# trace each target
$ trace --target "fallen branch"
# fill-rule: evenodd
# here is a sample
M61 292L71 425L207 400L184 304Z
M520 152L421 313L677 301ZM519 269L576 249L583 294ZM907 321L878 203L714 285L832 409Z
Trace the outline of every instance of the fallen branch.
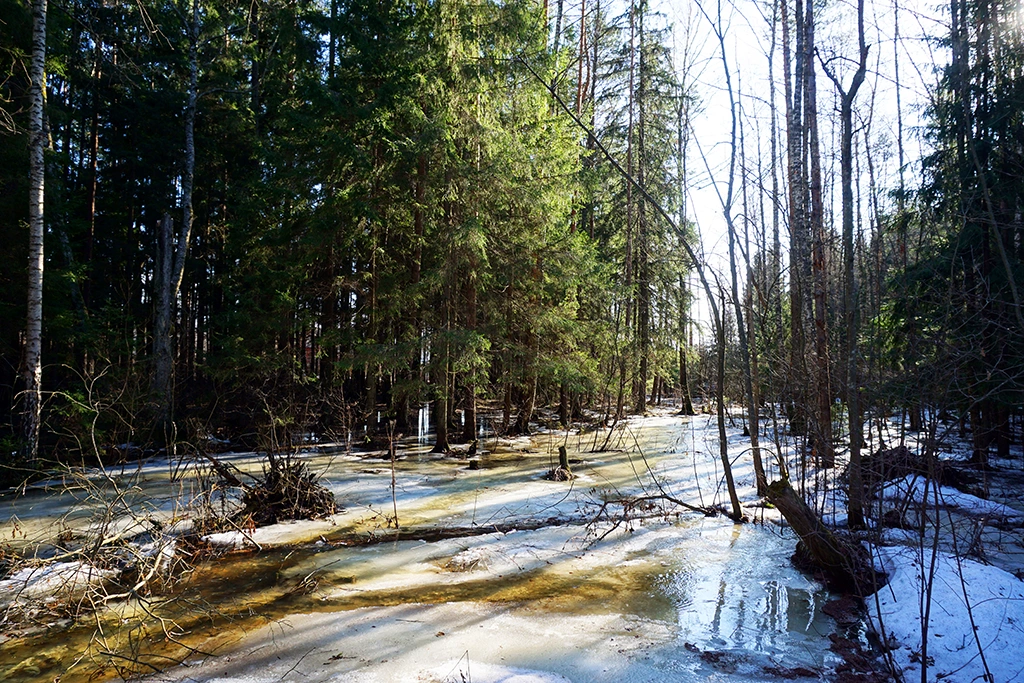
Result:
M601 522L603 516L613 525L594 540L596 543L609 535L623 524L632 520L665 515L664 509L652 514L655 502L666 502L674 504L694 512L698 512L708 517L716 516L722 512L716 508L695 506L667 494L660 494L635 497L629 497L606 500L589 523L589 527ZM608 513L608 509L614 505L622 506L622 512L614 517Z

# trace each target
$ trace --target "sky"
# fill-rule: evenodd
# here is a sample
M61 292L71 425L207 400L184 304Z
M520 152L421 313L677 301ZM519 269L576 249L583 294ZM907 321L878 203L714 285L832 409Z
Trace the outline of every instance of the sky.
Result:
M725 195L730 148L730 112L721 51L711 27L720 6L727 64L743 120L745 155L750 174L758 174L757 159L760 151L763 184L770 190L770 123L768 54L771 48L771 6L747 0L719 3L715 0L663 0L655 5L672 22L677 71L683 71L688 62L700 111L692 117L693 139L689 157L689 212L698 227L708 264L727 283L728 269L728 244L723 209L716 187ZM904 180L909 188L921 177L916 162L927 149L922 130L926 106L936 78L936 66L946 62L946 53L933 39L946 33L943 7L923 0L865 0L865 25L869 54L868 74L855 102L857 144L863 151L865 136L871 146L882 211L891 203L886 192L899 186L897 131L902 124L904 143ZM856 57L856 5L848 1L827 0L817 12L817 41L820 57L836 67L843 84L848 83L852 72L850 57ZM838 175L838 102L835 89L818 62L817 83L822 169L825 184L826 222L835 206L835 228L838 232ZM858 230L866 230L872 217L868 203L869 179L867 164L862 160L855 171ZM785 109L780 35L777 40L775 58L776 104L780 121ZM692 312L707 334L710 318L704 298L700 296ZM780 191L784 192L784 159L779 162ZM780 240L785 250L788 239L783 216ZM763 211L770 230L771 206L766 204ZM733 216L742 214L738 190ZM785 138L780 134L778 152L784 154ZM755 219L761 210L756 203L750 207ZM899 76L899 99L897 95L897 63ZM751 192L752 204L758 195Z

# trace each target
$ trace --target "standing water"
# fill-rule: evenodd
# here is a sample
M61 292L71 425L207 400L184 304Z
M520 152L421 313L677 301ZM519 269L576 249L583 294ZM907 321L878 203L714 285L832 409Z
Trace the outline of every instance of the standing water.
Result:
M590 451L608 435L546 432L531 438L486 441L494 450L480 452L481 469L470 470L464 458L428 454L423 444L424 406L420 433L399 450L395 496L399 520L392 519L390 470L373 457L306 454L346 509L328 522L284 524L245 534L263 550L212 557L197 565L187 586L157 608L178 627L169 635L158 629L115 637L118 619L129 624L142 605L123 603L100 611L106 640L97 641L95 622L4 643L0 675L5 680L48 681L70 668L61 681L112 678L127 658L138 671L162 669L159 680L515 681L757 681L804 676L825 677L837 661L827 648L834 623L819 610L827 596L821 586L790 567L795 538L774 520L739 525L652 502L662 491L697 506L721 503L713 429L702 419L652 418L627 424L602 454ZM560 483L543 479L561 445L567 446L576 480ZM653 497L640 518L624 519L619 501L626 495ZM752 474L741 464L736 473L742 496L753 501ZM245 538L228 534L210 540L247 546ZM141 486L165 487L154 469ZM191 667L165 669L175 659L188 658ZM252 455L237 457L240 466L257 464Z

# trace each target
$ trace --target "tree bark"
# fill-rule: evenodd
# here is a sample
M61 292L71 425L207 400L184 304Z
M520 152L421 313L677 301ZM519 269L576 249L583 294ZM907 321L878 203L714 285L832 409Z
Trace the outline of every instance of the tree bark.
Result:
M467 276L464 284L463 297L465 305L465 324L468 331L475 332L477 327L477 271L479 264L476 255L472 254L469 259L469 266ZM465 378L464 397L464 420L462 438L466 443L472 442L476 437L477 410L476 405L476 381L471 370Z
M32 4L33 31L32 36L32 53L29 68L30 92L29 121L29 212L28 289L24 364L22 374L25 387L22 414L23 457L34 465L38 458L41 423L42 393L41 389L42 373L41 349L42 345L42 293L44 268L45 196L45 159L46 135L44 121L47 0L34 0Z
M537 373L535 368L529 372L526 385L523 392L523 398L520 404L515 430L518 435L526 435L530 434L529 424L534 412L536 399L537 381ZM535 364L536 360L532 358L531 365Z
M639 372L635 402L636 412L643 414L647 408L647 387L650 371L651 339L651 287L649 243L650 239L646 204L642 195L637 206L638 229L635 261L637 265L637 337L639 356ZM638 86L636 99L638 107L637 132L637 180L642 189L646 189L647 156L646 152L647 92L650 76L645 53L645 41L644 22L646 11L646 2L641 2L638 15Z
M634 216L633 183L627 182L626 193L626 229L624 262L625 298L625 319L621 329L625 330L626 344L619 345L624 349L620 353L620 376L619 397L617 403L616 420L623 414L624 394L628 373L627 354L625 350L628 346L629 336L633 326L634 310L633 282L634 253L633 232ZM634 165L634 132L635 128L634 111L636 99L635 76L636 67L635 60L636 53L635 44L636 33L635 18L636 11L635 2L631 2L629 14L630 28L628 92L626 144L626 173L629 178L635 178Z
M858 297L855 267L855 254L853 198L853 131L852 112L853 104L866 73L868 50L865 40L864 25L864 0L858 0L858 28L859 56L858 67L848 89L844 89L838 78L826 68L826 73L833 82L841 98L841 167L842 225L845 281L844 294L847 352L847 370L846 387L850 445L848 513L849 525L853 528L863 527L863 490L861 472L861 443L863 436L863 424L860 405L857 338L859 323Z
M165 214L160 224L158 271L159 289L154 329L154 354L155 362L154 385L157 395L167 401L160 404L158 410L160 433L168 436L164 430L170 425L170 398L172 394L172 374L173 360L170 331L172 307L172 284L171 279L173 252L173 220L169 214Z
M450 450L448 435L448 415L447 378L443 378L441 385L445 387L443 395L437 397L434 401L435 437L435 443L430 452L439 453L448 453ZM442 373L447 376L447 369Z
M679 350L679 372L680 394L680 415L689 416L695 415L688 384L686 351L685 342L681 338Z
M171 327L172 308L182 283L193 223L193 195L196 151L194 133L198 99L198 79L199 7L198 0L193 0L190 19L186 27L188 38L189 81L185 114L185 163L181 181L182 225L174 247L173 228L162 258L165 263L173 251L173 263L166 272L167 277L162 281L154 340L154 354L155 358L154 385L156 404L157 429L165 444L173 439L173 343ZM173 225L165 215L162 231Z
M875 590L874 573L863 549L858 545L844 541L833 534L792 488L787 480L779 480L772 483L768 488L768 499L777 508L799 537L809 558L817 568L821 570L834 587L861 594L863 590Z
M724 324L718 324L717 372L717 386L716 390L717 418L719 437L719 449L731 507L731 516L734 521L740 522L743 516L731 468L731 463L728 452L724 398L725 364L726 341ZM723 300L722 310L724 314L725 305Z
M734 191L734 172L737 144L737 104L734 100L728 69L726 67L726 81L730 99L732 115L730 173L726 200L723 207L728 231L729 260L732 295L740 344L747 409L747 431L750 440L757 492L759 496L765 495L767 484L759 442L759 422L758 409L753 386L750 341L746 326L751 320L745 320L742 301L739 292L736 252L736 228L732 213L732 207ZM749 212L746 203L746 185L745 168L741 167L744 198L744 221L749 220ZM745 163L745 154L743 148L743 134L741 128L740 135L741 160ZM748 288L754 286L750 276L750 266L748 261ZM725 64L725 51L723 42L722 49L723 66Z
M806 263L806 208L805 137L802 122L804 79L804 21L802 0L796 0L794 14L795 49L791 50L790 24L788 16L788 0L780 0L784 71L784 88L786 104L788 201L790 233L790 356L787 399L790 429L794 435L803 435L806 429L804 338L804 290Z
M813 2L807 2L806 29L807 35L804 56L807 82L806 91L806 123L810 172L810 224L813 241L812 258L816 374L815 449L820 465L827 468L833 467L835 463L831 415L832 399L828 342L827 299L828 288L825 246L825 232L823 211L815 69L813 62L815 24Z

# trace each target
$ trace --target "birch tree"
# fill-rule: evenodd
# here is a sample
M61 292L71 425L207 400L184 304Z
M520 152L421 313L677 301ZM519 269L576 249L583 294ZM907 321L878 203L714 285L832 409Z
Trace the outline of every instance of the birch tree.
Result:
M46 141L44 118L47 0L35 0L32 4L32 51L29 69L30 91L29 134L29 240L27 317L23 373L24 384L23 419L24 454L31 463L38 459L42 398L41 390L42 368L41 359L42 337L42 293L44 266L44 219L45 174L44 157Z

